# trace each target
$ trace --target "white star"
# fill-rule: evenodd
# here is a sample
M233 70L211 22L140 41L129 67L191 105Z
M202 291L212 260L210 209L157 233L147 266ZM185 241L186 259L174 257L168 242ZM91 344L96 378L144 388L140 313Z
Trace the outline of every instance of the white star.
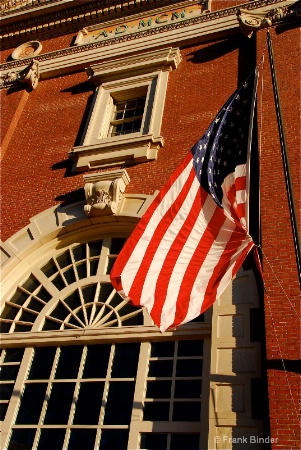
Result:
M241 113L242 112L238 111L235 113L237 117L241 115Z
M223 165L225 166L223 167L227 166L227 161L224 161Z
M220 119L221 118L216 118L215 121L215 123L218 123Z
M199 163L199 158L198 159L197 157L196 162Z

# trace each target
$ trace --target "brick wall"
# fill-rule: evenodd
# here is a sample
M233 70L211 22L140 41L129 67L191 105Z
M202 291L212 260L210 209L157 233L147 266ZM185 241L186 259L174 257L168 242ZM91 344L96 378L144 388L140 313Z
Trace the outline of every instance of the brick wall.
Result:
M268 54L266 49L261 81L258 85L263 86L263 101L258 110L258 120L262 125L258 132L262 139L261 152L261 213L264 280L267 289L264 296L267 360L271 436L278 441L273 444L273 448L285 449L300 448L300 382L298 362L300 358L300 288L296 263L280 148L273 96ZM299 30L290 29L278 34L271 30L278 84L292 178L297 215L300 211L300 88L299 71L295 68L300 67L300 54L298 44ZM266 41L266 31L257 33L258 51L258 61L260 60Z

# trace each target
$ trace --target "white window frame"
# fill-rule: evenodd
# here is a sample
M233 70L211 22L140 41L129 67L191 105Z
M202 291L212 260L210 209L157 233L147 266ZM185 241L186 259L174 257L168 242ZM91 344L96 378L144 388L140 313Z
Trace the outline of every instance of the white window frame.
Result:
M165 144L161 133L161 125L169 72L177 67L181 59L179 48L169 48L128 57L91 66L87 71L89 78L96 86L95 95L84 133L82 145L73 148L69 154L74 162L73 171L80 171L126 163L129 164L156 159L158 150ZM141 129L139 132L132 133L119 136L108 136L109 125L113 112L113 99L123 97L129 99L139 95L146 95L146 100Z

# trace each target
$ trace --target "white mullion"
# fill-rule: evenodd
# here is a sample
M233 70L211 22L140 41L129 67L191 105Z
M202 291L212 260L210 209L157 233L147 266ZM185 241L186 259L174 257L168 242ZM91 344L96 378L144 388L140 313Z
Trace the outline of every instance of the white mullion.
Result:
M108 256L110 252L111 240L111 238L104 238L103 241L101 250L99 258L99 262L96 275L103 275L106 273L107 261Z
M116 292L117 291L113 290L108 297L101 308L94 320L94 325L97 324L98 326L99 322L99 321L104 313L106 306L110 304L110 302L116 293ZM99 323L103 323L103 320L102 322Z
M75 263L78 263L83 260L76 261L73 253L73 249L78 246L74 246L71 248L69 247L68 249L72 264L70 267L72 266L76 281L80 281L78 280L80 279L77 272L77 264ZM67 266L67 269L69 269L69 266ZM66 270L66 267L65 268Z
M129 429L129 448L133 448L137 449L140 448L140 428L142 423L143 415L143 406L145 398L146 383L147 377L147 373L149 365L150 353L151 346L150 342L142 342L140 345L140 351L139 355L137 371L135 388L133 400L133 405L131 419Z
M89 321L89 325L92 325L94 320L95 312L96 314L96 306L97 300L99 296L101 287L100 283L98 282L96 286L95 294L92 307Z
M85 306L84 297L82 291L82 287L78 288L79 295L83 312L85 321L85 325L84 323L83 326L87 326L88 324L88 319L86 310ZM75 311L79 310L79 308L76 308ZM80 320L79 317L78 320Z
M86 243L86 278L90 277L90 257L89 259L90 254L90 250L87 241Z
M177 363L178 347L178 341L176 340L173 342L175 343L174 350L173 363L172 376L172 380L170 398L170 403L169 420L172 421L172 417L174 404L174 392L175 388L176 368ZM169 450L169 446L168 449L166 450Z

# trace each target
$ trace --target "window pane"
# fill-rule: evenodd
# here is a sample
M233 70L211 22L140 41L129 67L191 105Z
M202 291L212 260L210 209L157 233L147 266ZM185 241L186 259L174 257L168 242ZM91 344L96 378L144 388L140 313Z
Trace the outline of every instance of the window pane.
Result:
M111 245L110 254L119 254L126 240L125 238L113 238L112 241Z
M102 345L88 346L83 376L83 378L105 378L107 373L107 368L110 354L111 344L104 344Z
M5 418L6 412L8 407L8 403L7 403L2 404L1 402L0 407L0 421L3 421Z
M63 445L65 434L65 429L56 429L52 428L50 429L43 429L41 430L41 434L38 445L37 450L43 450L47 449L56 450L61 450L63 449Z
M144 450L144 449L149 450L166 450L167 446L167 434L144 433L141 433L141 439L140 448ZM186 450L186 449L185 445L181 450Z
M100 409L102 402L103 392L104 386L104 382L88 382L84 383L81 383L77 401L76 406L75 415L73 421L74 424L98 424L99 418Z
M127 446L129 430L108 430L104 429L106 430L102 430L101 437L101 441L99 449L102 450L127 450Z
M5 383L7 384L1 383L0 388L0 400L9 400L11 396L13 389L14 384L12 383Z
M103 241L101 239L100 241L92 242L91 241L88 245L89 247L89 251L90 257L99 256L101 251Z
M79 261L85 259L86 257L86 245L84 244L73 248L72 250L75 261Z
M56 258L58 265L59 263L60 268L64 268L72 264L72 262L71 257L68 251L66 251L66 252L60 255Z
M40 285L39 281L32 275L26 280L26 281L23 285L23 287L27 290L31 292L34 292Z
M71 432L70 441L69 439L68 449L71 450L94 450L95 446L96 430L94 429L73 429Z
M15 380L18 372L19 370L19 365L13 365L9 366L1 366L0 369L0 380Z
M3 362L21 362L23 356L24 350L25 349L6 349L5 352L5 356Z
M172 434L171 437L171 441L170 450L199 450L199 445L200 435L198 434Z
M112 374L111 373L112 378L132 378L136 376L139 355L140 343L129 343L127 344L116 344L115 349L115 354L113 363Z
M8 448L8 450L15 450L21 448L19 449L26 450L32 450L36 430L34 429L17 429L13 430L12 434Z
M159 360L155 361L150 361L149 366L148 376L153 377L171 377L172 375L173 365L173 361L171 360Z
M175 398L200 398L201 396L201 386L202 388L201 380L176 380L175 383L175 395L174 393Z
M184 340L178 342L178 356L202 356L203 354L203 340Z
M110 382L109 389L105 414L104 424L122 424L126 425L130 423L131 414L132 410L132 406L135 383L133 382Z
M176 421L195 421L199 422L200 420L200 411L201 403L199 402L176 402L174 403L173 414L173 420Z
M201 377L202 373L202 370L203 360L199 359L192 360L188 360L184 359L186 360L179 360L177 361L176 370L176 376L178 377L197 376Z
M34 352L34 356L28 377L28 379L49 379L51 371L56 350L56 347L47 347L45 348L36 348Z
M37 424L40 416L41 410L45 396L47 385L46 383L35 383L26 385L22 396L17 418L15 424Z
M146 398L169 398L171 393L171 381L148 381L147 385Z
M174 347L175 343L172 341L168 342L156 342L151 344L151 357L173 357L174 355Z
M169 415L170 403L168 402L145 402L144 407L143 420L148 421L168 421L169 419Z
M73 383L53 383L50 395L45 418L44 421L45 424L67 424L71 405L72 404L75 384Z
M68 378L72 379L77 378L78 371L82 353L82 346L73 346L69 347L60 347L60 355L58 364L55 376L56 379L64 379Z

